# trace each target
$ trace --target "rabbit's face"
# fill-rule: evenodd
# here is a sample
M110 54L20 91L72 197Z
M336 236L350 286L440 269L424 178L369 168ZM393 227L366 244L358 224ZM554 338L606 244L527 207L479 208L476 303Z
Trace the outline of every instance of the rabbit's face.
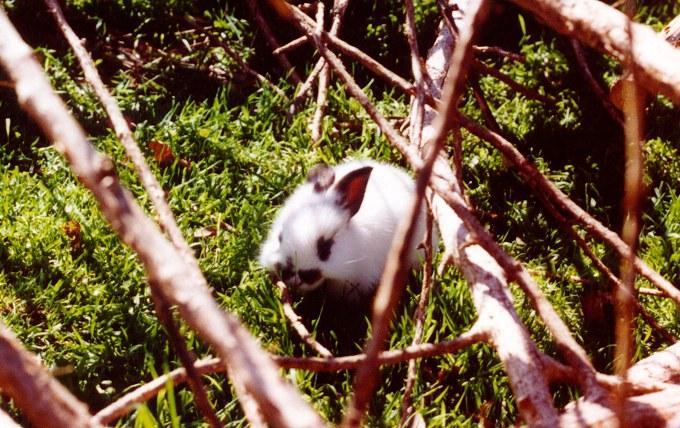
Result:
M319 286L327 276L327 265L332 262L334 238L348 222L349 217L345 211L332 204L322 203L304 207L285 221L282 230L278 236L279 242L278 254L280 259L275 269L286 284L300 291L309 291Z
M328 278L326 274L333 263L338 263L333 258L333 249L335 242L361 205L372 167L363 167L351 172L336 181L333 169L325 165L320 165L311 170L306 182L287 200L274 223L260 255L260 261L263 266L280 277L290 287L299 291L308 291L318 287Z

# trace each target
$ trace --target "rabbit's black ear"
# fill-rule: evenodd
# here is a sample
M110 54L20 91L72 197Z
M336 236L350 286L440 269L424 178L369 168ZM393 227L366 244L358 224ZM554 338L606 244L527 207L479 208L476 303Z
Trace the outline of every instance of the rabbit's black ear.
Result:
M313 167L308 173L307 178L307 182L313 183L315 192L321 192L327 190L333 183L335 179L335 174L332 168L325 164L321 163Z
M369 165L352 171L339 180L336 186L336 190L339 196L338 200L338 204L349 211L351 217L355 215L361 207L370 175L373 168Z

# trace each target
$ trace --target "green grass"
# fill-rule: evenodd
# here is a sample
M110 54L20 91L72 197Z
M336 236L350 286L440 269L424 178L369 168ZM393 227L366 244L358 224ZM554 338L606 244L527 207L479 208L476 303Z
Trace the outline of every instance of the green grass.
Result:
M100 65L153 169L219 303L237 315L266 350L280 355L313 355L292 332L283 315L275 288L254 260L276 210L316 162L335 163L346 157L372 157L405 165L354 99L337 82L331 87L323 141L313 146L307 128L314 106L308 103L293 118L287 118L288 101L270 89L234 79L231 84L216 85L199 72L190 80L177 66L178 55L145 70L131 70L107 55ZM120 243L100 215L94 200L72 175L67 166L18 108L7 90L0 94L0 110L4 125L0 137L0 317L50 369L59 369L58 379L95 411L133 388L179 365L155 316L142 267L134 254ZM524 64L494 59L487 60L516 80L556 99L552 107L525 98L489 76L480 81L500 126L559 188L615 231L619 229L622 170L621 134L606 116L574 67L567 43L524 17L524 30L513 10L500 17L516 43L512 48L528 57ZM611 371L613 318L606 296L612 287L545 213L534 196L491 147L464 132L464 176L479 217L507 251L524 263L600 370ZM430 426L474 426L485 420L503 426L517 422L518 410L496 352L488 345L475 345L458 353L420 361L413 402ZM660 96L648 105L646 153L648 193L640 251L646 261L672 281L679 274L680 200L676 189L680 174L679 110ZM254 64L266 64L264 51L240 8L225 13L223 5L202 8L180 1L158 16L151 15L146 1L112 2L105 10L88 1L71 1L68 13L86 36L100 36L134 28L134 42L169 47L179 55L181 38L176 31L188 28L183 14L212 22L217 35L240 49ZM93 143L115 160L117 173L149 214L151 204L91 92L83 86L82 77L72 56L37 33L31 36L41 44L39 55L55 86L92 137ZM438 278L426 313L425 340L435 342L454 338L475 323L475 312L467 285L455 268ZM359 351L367 322L317 295L296 303L311 329L333 351L346 354ZM124 427L203 426L186 387L170 385L117 424ZM322 373L293 370L283 373L329 421L339 422L352 390L352 372ZM378 427L398 424L406 364L383 368L379 392L371 403L368 425ZM391 12L367 23L370 49L385 50L379 57L399 68L409 64L402 51L383 45L393 39L401 16L395 5L385 5ZM206 377L210 399L228 426L247 426L233 392L222 373ZM386 116L406 116L409 101L356 68L359 80ZM394 349L411 344L418 289L412 286L397 313L389 343ZM526 298L513 286L516 307L540 348L556 357L554 345ZM678 310L670 301L646 296L641 301L662 325L678 335ZM636 331L638 359L656 351L663 343L647 325L640 322ZM195 65L207 62L238 74L217 46L205 51L183 56ZM152 140L168 145L179 161L161 168L148 146ZM662 7L641 8L641 20L657 25L680 11ZM194 333L182 325L189 346L200 356L213 355ZM605 60L593 60L594 71L608 78L616 75L617 65ZM617 258L607 247L592 241L593 250L616 270ZM570 386L555 387L556 402L563 405L577 394ZM271 79L289 95L294 92L285 79L278 79L272 62L267 65ZM419 26L432 20L432 2L426 2L418 12ZM5 2L19 22L31 4ZM482 116L469 95L462 109L476 119ZM128 21L117 25L116 16L131 11ZM12 408L5 398L0 399L1 408Z

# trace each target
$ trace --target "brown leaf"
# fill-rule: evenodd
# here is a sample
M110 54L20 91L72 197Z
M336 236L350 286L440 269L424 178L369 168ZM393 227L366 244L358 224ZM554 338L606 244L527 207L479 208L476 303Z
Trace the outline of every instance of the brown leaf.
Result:
M70 240L72 250L76 251L80 250L82 246L81 237L81 229L80 225L77 221L73 220L69 220L63 225L62 229L66 235Z
M172 150L169 145L164 143L159 140L153 140L149 141L149 148L152 150L154 158L158 163L162 167L166 167L172 164L177 160L177 163L184 168L189 169L191 165L190 161L183 159L177 157Z

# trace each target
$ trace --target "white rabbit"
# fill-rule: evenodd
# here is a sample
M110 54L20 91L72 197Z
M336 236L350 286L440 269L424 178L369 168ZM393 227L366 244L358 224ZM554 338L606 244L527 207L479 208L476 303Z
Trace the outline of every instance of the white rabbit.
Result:
M325 282L328 292L344 297L361 296L371 293L379 281L394 234L401 219L407 216L414 195L415 183L407 173L396 167L368 160L362 161L344 162L333 168L323 164L317 165L309 172L306 182L297 188L280 210L262 247L259 259L262 266L279 277L296 291L310 291ZM419 245L423 240L425 229L425 213L424 208L418 219L416 232L410 249L408 262L413 268L420 259Z

